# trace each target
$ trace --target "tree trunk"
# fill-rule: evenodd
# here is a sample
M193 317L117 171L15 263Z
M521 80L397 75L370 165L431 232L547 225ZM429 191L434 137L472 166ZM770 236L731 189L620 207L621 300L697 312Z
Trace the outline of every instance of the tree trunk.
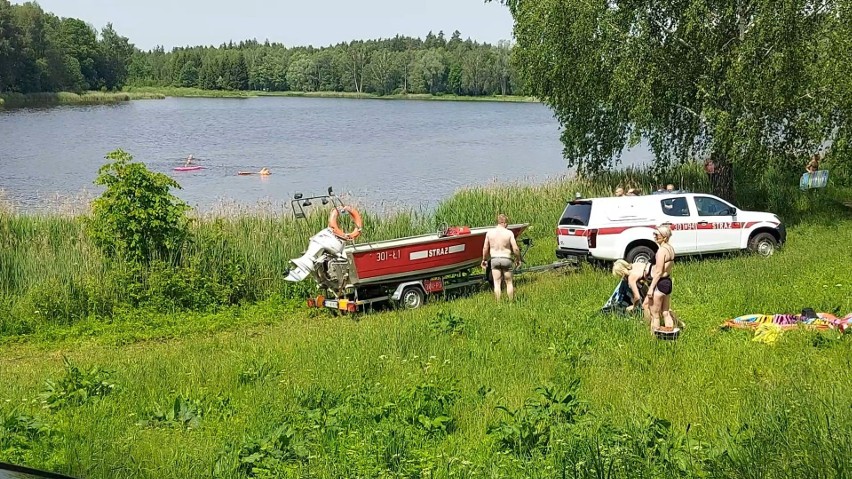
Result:
M731 203L735 203L734 176L734 166L728 159L726 154L722 153L715 153L712 158L712 166L707 173L711 188L713 194Z

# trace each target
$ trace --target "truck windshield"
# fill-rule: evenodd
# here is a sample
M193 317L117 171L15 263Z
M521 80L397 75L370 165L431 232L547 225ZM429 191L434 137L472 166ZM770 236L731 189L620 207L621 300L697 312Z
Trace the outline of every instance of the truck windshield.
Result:
M559 222L559 226L587 226L589 221L592 205L590 202L583 202L581 203L569 203L566 207Z

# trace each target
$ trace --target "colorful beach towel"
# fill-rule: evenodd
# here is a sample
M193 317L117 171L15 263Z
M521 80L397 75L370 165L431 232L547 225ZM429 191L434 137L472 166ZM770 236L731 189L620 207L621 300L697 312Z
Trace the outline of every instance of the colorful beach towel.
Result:
M842 318L838 318L834 315L830 313L816 313L814 317L806 317L799 314L752 314L740 316L726 321L722 324L722 328L755 329L763 324L774 324L785 330L803 327L821 330L837 329L843 332L852 331L852 313Z

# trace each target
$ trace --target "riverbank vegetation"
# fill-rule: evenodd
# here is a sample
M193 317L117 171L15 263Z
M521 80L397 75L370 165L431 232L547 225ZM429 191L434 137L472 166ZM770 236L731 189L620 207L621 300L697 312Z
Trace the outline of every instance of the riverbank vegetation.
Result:
M301 222L277 211L181 218L181 202L167 197L165 180L117 151L99 177L108 190L123 178L144 193L158 221L134 223L143 217L124 211L126 194L115 188L85 217L22 215L7 207L0 212L0 309L0 383L0 459L91 478L148 477L753 477L844 477L852 473L852 370L848 366L852 334L791 330L772 346L752 342L750 333L718 329L723 320L746 313L798 312L804 307L844 314L852 310L852 285L844 268L852 242L849 190L801 191L791 185L787 210L778 212L790 225L788 244L770 259L743 254L677 262L674 308L688 325L677 342L654 341L639 320L598 314L616 281L608 271L586 266L576 271L519 277L517 303L496 304L488 291L471 291L448 301L438 299L420 310L379 312L354 320L302 308L302 298L313 290L283 284L282 268L325 223L325 212L317 211ZM436 223L490 225L499 211L532 225L528 233L536 242L527 260L533 264L553 261L553 225L568 197L604 195L620 184L644 187L670 181L694 191L710 187L699 167L691 166L659 176L647 171L623 171L592 180L563 179L540 185L498 185L463 190L430 212L400 212L387 216L367 212L365 238L382 239L433 230Z
M153 92L85 92L80 94L67 92L59 92L55 93L30 93L26 94L16 93L9 93L0 95L0 106L15 107L54 105L93 104L104 104L146 99L164 99L165 95Z

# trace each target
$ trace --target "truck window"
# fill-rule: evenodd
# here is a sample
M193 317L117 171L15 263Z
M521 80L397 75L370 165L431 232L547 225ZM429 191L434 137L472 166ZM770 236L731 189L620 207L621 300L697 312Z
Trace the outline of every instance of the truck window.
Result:
M584 203L569 203L566 207L559 222L559 226L587 226L589 221L592 205L591 203L586 202Z
M696 196L694 199L699 216L724 216L730 207L726 204L716 199L709 197L702 197Z
M661 201L661 205L663 213L669 216L686 217L690 216L690 214L686 198L682 197L676 197L674 198L667 198Z

